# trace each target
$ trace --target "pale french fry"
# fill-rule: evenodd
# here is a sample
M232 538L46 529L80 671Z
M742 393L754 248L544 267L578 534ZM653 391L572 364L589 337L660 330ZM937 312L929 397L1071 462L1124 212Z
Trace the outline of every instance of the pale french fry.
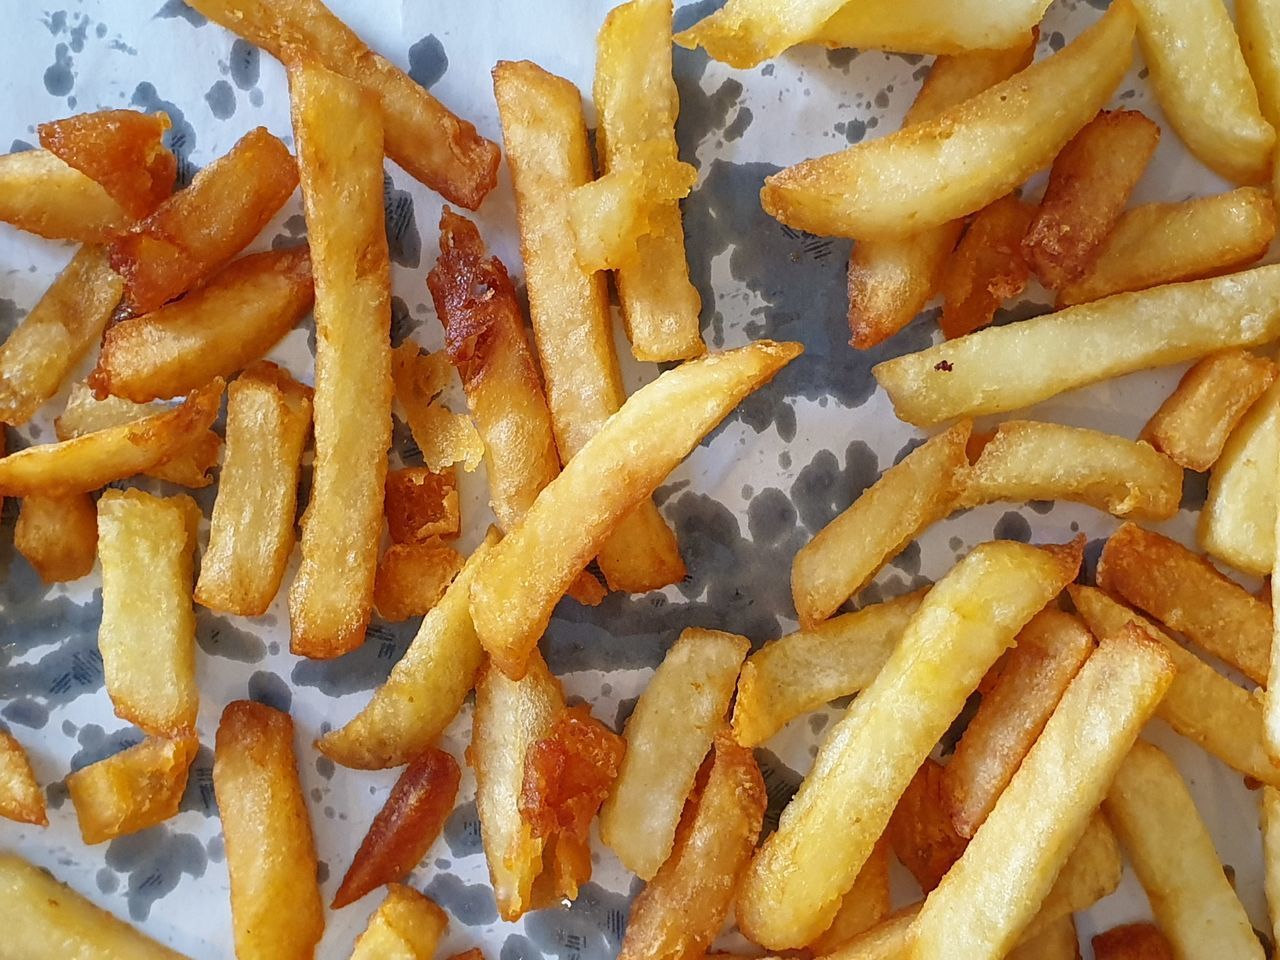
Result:
M88 243L106 242L119 232L129 228L133 220L126 211L100 184L46 150L29 150L0 156L0 219L28 232L51 239L73 240Z
M188 777L188 769L200 745L193 732L174 739L152 737L109 757L75 771L66 778L66 787L75 810L83 842L90 845L137 832L160 823L177 814Z
M1157 927L1148 923L1134 923L1112 928L1091 938L1095 960L1175 960L1171 946Z
M822 743L813 768L782 815L778 830L761 846L745 876L736 911L739 926L752 939L770 949L804 945L826 929L911 778L984 675L1023 625L1076 575L1083 545L1044 549L999 540L974 548L923 600L886 665ZM983 610L982 617L963 614L969 610Z
M594 178L579 92L572 84L528 62L503 62L493 68L494 88L514 187L532 323L557 445L563 462L574 458L624 402L604 275L585 271L573 256L564 256L574 245L568 210L568 192ZM616 529L597 547L601 568L612 589L638 593L675 583L687 574L672 532L655 507L640 496L631 514L616 521Z
M97 519L95 502L88 493L57 497L28 496L22 499L14 532L14 548L27 560L46 583L72 581L87 575L93 569L97 548Z
M1270 193L1258 187L1242 187L1230 192L1178 202L1145 204L1126 211L1100 246L1092 265L1078 278L1060 287L1058 304L1064 306L1088 302L1123 292L1141 290L1163 284L1210 277L1241 268L1263 257L1276 233L1276 216Z
M302 561L290 590L291 650L296 654L327 659L360 646L371 611L382 519L384 487L391 428L390 269L382 202L382 126L372 96L351 82L312 63L290 68L290 90L315 284L316 365L313 407L315 456L312 491L302 526Z
M439 471L461 462L469 473L478 466L484 454L483 444L474 426L466 416L453 413L437 397L449 382L450 363L442 353L423 353L415 342L407 340L392 352L392 369L395 397L404 411L414 439L428 468Z
M1276 132L1260 113L1258 97L1227 9L1219 0L1135 0L1139 39L1150 73L1151 84L1170 124L1194 155L1221 176L1239 183L1259 183L1269 178ZM1197 37L1193 45L1184 41L1187 36Z
M731 906L738 879L756 846L767 802L764 782L753 754L722 732L716 739L703 781L690 799L679 826L671 853L633 903L618 960L661 960L673 957L702 955L718 935Z
M793 600L802 626L810 629L831 615L846 599L860 591L876 574L884 563L908 545L923 529L952 512L964 490L969 463L965 452L972 424L965 421L932 438L883 473L879 479L798 551L793 561L791 576Z
M1044 197L1022 244L1033 271L1052 290L1078 278L1091 264L1100 246L1118 222L1130 195L1154 153L1160 137L1160 127L1139 111L1104 111L1083 127L1055 158Z
M43 403L55 395L63 382L101 333L122 295L124 281L109 267L104 249L96 246L84 246L78 252L36 305L0 347L0 422L18 425L25 423Z
M740 668L751 646L747 638L717 631L687 628L669 650L639 698L624 731L627 747L618 779L600 814L600 836L625 866L646 881L653 878L670 853L681 814L699 768L728 709Z
M968 841L956 831L944 795L944 767L932 758L927 758L914 775L899 800L890 818L886 834L898 859L917 881L926 895L933 890L962 854Z
M432 900L410 887L399 883L390 883L386 896L355 943L350 960L433 960L439 941L443 939L448 923L448 917Z
M1030 405L1075 388L1128 373L1194 359L1227 348L1261 345L1280 336L1280 266L1265 266L1237 274L1122 294L1018 323L987 329L876 365L872 370L902 419L921 427L960 417L1003 412Z
M48 826L44 795L35 777L28 758L22 746L8 731L0 730L0 816L13 821L41 826Z
M1033 938L1024 942L1007 955L1007 960L1080 960L1079 943L1074 919L1069 915L1055 921Z
M801 351L801 345L758 340L743 348L695 359L669 370L634 394L548 485L522 519L490 553L472 585L472 615L478 635L499 668L518 678L523 672L523 664L544 630L554 606L610 534L623 528L619 522L643 502L682 458L747 395L762 385Z
M1245 911L1228 880L1209 835L1182 778L1168 758L1154 746L1139 741L1120 767L1102 805L1148 896L1155 918L1179 956L1251 958L1261 960L1265 956Z
M384 499L384 510L392 543L424 543L436 537L456 538L460 531L460 513L455 471L450 469L438 473L425 467L407 467L388 471Z
M972 837L988 815L1037 738L1072 679L1094 649L1094 638L1078 619L1050 607L1036 615L1019 634L1016 646L995 669L996 680L983 694L980 707L966 729L942 775L943 792L951 820L960 836Z
M809 946L815 956L831 953L881 922L891 912L890 866L891 848L887 838L882 836L859 872L854 884L844 896L831 926Z
M1261 791L1260 816L1263 844L1264 885L1271 931L1273 938L1280 935L1280 790L1272 786L1264 786Z
M1254 84L1262 114L1274 128L1280 121L1280 11L1268 0L1237 0L1235 6L1235 26L1243 56Z
M734 737L743 746L754 747L769 739L790 721L837 698L857 693L871 682L890 655L905 626L918 607L924 591L917 592L836 617L769 643L747 658L739 677L732 722Z
M1035 207L1010 193L992 202L977 213L944 267L940 287L943 303L940 327L947 338L955 338L990 324L1001 304L1021 293L1030 277L1030 268L1023 252L1023 241L1036 213Z
M208 546L203 555L195 594L196 601L211 609L247 616L263 615L277 594L293 547L299 467L311 420L311 391L276 365L263 361L253 364L229 386L226 424L227 450L212 516Z
M1049 161L1101 109L1118 85L1131 60L1136 15L1128 0L1113 4L1101 20L1060 51L929 120L828 156L807 160L766 178L760 201L767 212L789 226L820 234L862 239L907 236L975 212L1012 190Z
M1173 391L1144 427L1140 437L1182 466L1193 471L1207 471L1218 459L1232 430L1253 404L1277 378L1277 365L1271 361L1242 350L1231 350L1205 357L1190 368Z
M392 544L379 560L374 585L374 605L380 616L389 621L400 621L424 615L440 600L463 564L464 558L451 546L436 540L413 544Z
M619 164L596 179L574 189L570 199L570 217L576 243L575 251L580 264L588 270L616 269L635 262L639 254L640 242L654 235L664 236L654 221L659 208L688 196L696 182L696 169L672 156L666 156L662 143L649 141L636 144L614 161Z
M234 701L223 710L217 733L213 769L213 782L223 829L230 886L232 920L237 960L311 960L324 928L323 910L316 875L317 862L308 811L299 781L293 743L293 724L289 715L253 701Z

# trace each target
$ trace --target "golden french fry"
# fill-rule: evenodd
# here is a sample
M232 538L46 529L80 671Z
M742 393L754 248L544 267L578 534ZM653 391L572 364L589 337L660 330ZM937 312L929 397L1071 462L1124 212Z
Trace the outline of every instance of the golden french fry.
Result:
M816 956L831 953L881 922L891 912L890 867L891 848L887 838L882 836L859 872L854 884L844 896L831 926L809 946Z
M48 826L44 795L35 777L28 758L21 744L8 731L0 730L0 816L13 821L41 826Z
M42 237L94 243L105 242L132 225L133 219L119 203L97 182L47 150L30 150L0 156L0 220Z
M1263 846L1264 885L1272 934L1275 938L1280 932L1280 790L1272 786L1263 786L1261 793L1260 812Z
M1030 277L1030 268L1023 252L1023 243L1036 212L1034 207L1011 193L986 206L974 216L953 254L944 265L940 286L943 302L940 326L946 338L954 338L991 324L997 309L1007 300L1020 294Z
M956 831L944 795L944 767L932 758L926 758L905 789L890 818L886 834L898 859L917 881L925 895L933 890L963 853L968 841Z
M688 627L668 652L641 695L624 731L627 749L617 781L600 814L600 836L626 867L645 880L652 879L670 854L680 817L698 770L724 720L749 643L743 636Z
M1095 960L1175 960L1171 946L1157 927L1148 923L1134 923L1115 927L1093 937L1092 942Z
M1115 829L1148 896L1156 920L1179 956L1216 956L1260 960L1265 956L1247 915L1228 880L1207 831L1181 777L1169 759L1153 745L1139 741L1119 769L1103 803L1105 813Z
M14 532L14 548L27 560L46 583L63 582L78 579L88 574L93 568L97 550L97 518L95 502L88 493L80 493L66 496L52 497L29 496L22 499Z
M452 413L437 397L449 382L450 361L441 353L423 353L415 342L407 340L392 352L392 374L396 399L403 408L414 439L428 468L439 471L461 462L469 473L478 466L484 454L483 444L471 420L464 415Z
M424 543L436 537L456 538L460 531L460 513L455 470L436 472L424 467L406 467L388 471L384 499L384 510L392 543Z
M443 939L448 923L448 917L432 900L410 887L399 883L387 884L387 895L371 917L366 928L357 939L350 960L433 960L439 941Z
M1272 759L1280 762L1280 622L1273 611L1267 611L1267 605L1242 590L1245 597L1261 606L1263 613L1271 613L1271 632L1267 675L1264 681L1266 687L1261 693L1264 715L1264 727L1267 752ZM1276 532L1276 542L1280 542L1280 513L1273 528ZM1277 460L1276 482L1280 487L1280 460ZM1273 562L1273 578L1280 564ZM1234 581L1227 581L1234 587ZM1251 610L1257 609L1250 605Z
M424 615L440 600L463 564L464 558L452 547L438 540L413 544L392 544L379 560L374 584L374 605L380 616L389 621L400 621Z
M1080 960L1078 937L1073 917L1069 915L1055 921L1035 937L1023 942L1007 955L1007 960Z
M152 737L107 758L73 772L66 779L66 786L75 810L83 842L90 845L137 832L160 823L176 815L187 783L188 769L200 745L193 732L174 739Z
M1238 0L1235 4L1235 25L1242 53L1255 87L1261 113L1274 128L1280 121L1280 11L1268 0Z

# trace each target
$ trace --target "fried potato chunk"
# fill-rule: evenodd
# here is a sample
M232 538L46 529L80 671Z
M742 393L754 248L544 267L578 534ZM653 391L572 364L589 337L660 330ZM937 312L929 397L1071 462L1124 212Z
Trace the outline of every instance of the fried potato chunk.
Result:
M64 582L78 579L88 574L94 566L97 550L97 514L93 498L87 493L51 497L29 496L22 499L14 532L14 548L27 560L46 583Z
M442 353L423 353L415 342L406 339L392 354L392 370L396 400L404 410L414 439L428 468L438 471L444 470L456 463L462 463L466 471L471 472L479 465L484 454L484 445L469 417L451 412L438 397L449 383L450 362Z
M1023 242L1036 214L1032 205L1011 194L992 202L976 214L944 268L940 285L944 304L940 324L945 337L955 338L989 325L1001 304L1021 293L1030 277L1030 268L1024 254Z
M66 786L75 810L83 841L90 845L134 833L160 823L176 815L187 783L189 767L200 745L193 732L172 739L151 737L114 755L73 772L66 778Z
M394 622L425 615L440 600L463 565L464 557L454 548L438 540L420 543L393 543L379 560L374 585L374 605L382 618Z
M447 915L430 899L410 887L398 883L388 884L388 893L354 946L350 960L433 960L439 942L444 936L448 921Z
M1157 927L1149 923L1133 923L1115 927L1093 937L1092 942L1095 960L1175 960L1170 944Z
M938 886L944 876L964 852L968 839L956 831L945 797L945 768L932 758L926 758L907 786L890 817L886 834L898 859L917 881L926 895Z
M53 240L72 240L87 243L104 243L133 224L133 218L100 184L46 150L29 150L0 156L0 220L31 233Z
M29 759L21 744L7 731L0 730L0 816L13 821L41 826L48 826L44 794L35 778Z
M437 472L425 467L407 467L388 471L384 500L384 510L392 543L403 544L425 543L436 537L449 539L456 538L460 531L460 515L456 473L453 469Z

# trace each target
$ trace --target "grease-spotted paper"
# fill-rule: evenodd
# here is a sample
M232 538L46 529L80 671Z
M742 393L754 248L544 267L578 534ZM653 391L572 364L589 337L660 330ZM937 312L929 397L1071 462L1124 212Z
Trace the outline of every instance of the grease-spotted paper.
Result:
M650 670L685 625L741 631L757 645L793 628L787 572L794 552L921 436L896 420L868 371L879 359L924 347L936 336L931 312L881 348L862 354L847 348L845 271L849 242L807 236L783 227L762 213L756 196L763 178L781 166L895 129L928 67L927 57L800 49L751 71L735 71L678 48L673 57L682 102L678 133L682 157L699 167L699 184L684 205L691 273L702 295L704 334L715 349L766 336L804 341L807 353L740 409L674 473L657 498L678 533L690 576L675 588L646 596L612 596L593 610L562 602L543 646L571 696L591 702L598 717L620 728ZM199 960L232 955L226 868L210 773L212 736L223 704L246 695L291 711L297 721L299 762L316 832L324 891L330 897L395 775L338 769L310 746L316 734L353 716L405 648L417 624L374 622L364 647L338 661L303 662L287 653L287 612L280 601L260 619L227 618L199 609L200 751L180 814L162 826L90 849L81 844L62 777L140 738L111 714L95 642L101 607L98 575L48 590L12 548L15 503L9 500L0 529L0 716L28 746L49 800L51 825L44 831L0 821L0 847L17 850L164 942ZM0 38L0 148L24 149L35 141L34 124L78 111L127 106L168 112L184 180L259 124L291 142L286 84L280 65L175 0L49 0L43 5L7 0ZM590 89L596 31L609 4L595 0L331 0L332 6L370 42L489 136L499 139L488 71L498 59L530 58ZM534 912L517 925L499 922L488 885L468 771L456 813L410 880L445 907L452 919L444 954L477 945L493 960L601 960L616 953L636 884L597 841L594 878L571 908ZM938 524L892 563L863 598L893 595L941 575L970 545L992 536L1057 542L1084 531L1093 557L1115 521L1081 506L1041 504L984 506ZM436 250L440 199L387 163L386 204L395 286L393 337L439 347L442 336L423 282ZM1254 922L1265 929L1255 798L1226 769L1155 722L1149 735L1176 755ZM1115 381L1044 404L1030 414L1134 436L1182 371L1171 369ZM6 335L40 296L72 250L0 227L0 335ZM760 751L774 823L837 709L798 720ZM1178 199L1223 188L1167 132L1136 200ZM506 176L477 215L486 239L519 276L512 201ZM1041 54L1059 47L1097 15L1103 0L1056 0L1044 23ZM1147 913L1145 899L1132 877L1080 923L1082 936ZM346 958L378 895L329 916L320 957ZM309 381L315 336L308 319L271 354ZM482 470L462 479L468 549L488 520ZM259 238L255 248L292 244L306 233L296 197ZM1192 512L1203 498L1204 478L1188 473L1184 513L1160 529L1191 543ZM1160 117L1138 63L1115 100ZM50 440L60 396L30 425L7 436L12 447ZM1034 288L1003 320L1043 313L1048 298ZM469 736L469 705L443 743L460 758ZM412 463L416 454L406 429L397 423L393 458ZM705 0L678 9L677 26L688 25L718 4ZM632 388L656 372L625 360ZM213 487L195 493L207 516Z

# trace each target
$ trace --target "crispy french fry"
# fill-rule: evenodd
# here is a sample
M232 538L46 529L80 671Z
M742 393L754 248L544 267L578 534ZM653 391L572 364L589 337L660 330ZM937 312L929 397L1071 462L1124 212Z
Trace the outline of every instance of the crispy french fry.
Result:
M374 606L383 618L390 621L400 621L424 615L439 601L463 565L464 559L453 547L436 540L413 544L392 544L379 560L374 585Z
M1272 786L1264 786L1261 792L1260 815L1263 844L1264 885L1271 931L1273 938L1280 934L1280 790Z
M1171 946L1158 928L1149 923L1133 923L1112 928L1093 937L1092 942L1095 960L1175 960Z
M988 815L1036 739L1073 678L1094 649L1094 639L1079 619L1049 607L1035 616L1020 633L1016 645L993 671L998 675L990 688L983 693L981 705L966 729L942 777L943 794L953 826L962 837L972 837Z
M750 938L770 949L807 944L826 929L911 778L981 679L1023 625L1077 574L1083 544L1044 550L1013 542L996 541L974 548L923 600L886 665L824 740L811 772L781 817L779 828L760 848L747 872L737 904L738 924Z
M944 767L932 758L926 758L907 786L890 817L886 834L898 859L917 881L926 895L936 887L962 854L967 844L967 839L956 831L944 794Z
M48 826L44 795L35 777L29 760L22 746L8 731L0 730L0 816L13 821L41 826Z
M399 883L390 883L386 896L355 943L350 960L433 960L439 941L443 939L449 918L432 900L410 887Z
M1178 202L1145 204L1126 211L1100 246L1092 264L1081 277L1060 287L1058 305L1066 306L1100 299L1117 293L1140 290L1163 284L1210 277L1247 266L1265 254L1276 232L1276 213L1268 191L1255 187L1242 187L1230 192Z
M456 538L460 531L460 513L455 470L436 472L424 467L407 467L388 471L385 489L384 508L392 543L424 543L436 537Z
M952 512L963 492L969 463L965 452L972 424L965 421L930 439L886 471L845 510L820 531L794 556L791 577L793 599L802 626L812 629L870 581L886 561L899 552L927 526Z
M66 786L75 810L83 842L90 845L137 832L165 821L177 814L188 777L188 770L199 746L196 736L191 731L175 739L152 737L107 758L73 772L66 779Z
M887 837L882 836L859 872L854 884L844 896L831 926L809 946L817 956L833 952L882 921L891 912L890 865L891 848Z
M1080 960L1079 943L1074 919L1069 915L1055 921L1035 937L1022 943L1007 955L1007 960Z
M236 955L239 960L311 960L324 928L323 910L316 875L317 862L309 817L298 776L293 744L293 724L289 715L253 701L234 701L223 710L217 733L212 777L225 839Z
M1268 0L1237 0L1235 6L1235 25L1242 53L1255 86L1261 113L1274 128L1280 121L1280 11Z
M1036 213L1034 206L1009 193L986 206L975 215L951 257L945 262L940 285L943 303L940 325L945 337L955 338L990 324L998 307L1004 302L1020 294L1030 277L1030 268L1023 252L1023 241Z
M752 67L781 53L788 48L818 35L824 24L844 6L844 0L804 0L781 9L765 0L732 0L724 6L676 36L673 42L690 49L703 48L713 58L740 68Z
M312 63L290 68L290 89L315 283L316 358L314 408L315 460L312 491L302 527L302 561L289 593L293 653L322 659L340 655L362 644L372 606L391 427L390 268L382 204L382 127L371 96L354 84Z
M1008 411L1033 404L1065 391L1139 370L1191 360L1226 348L1260 345L1280 336L1280 266L1263 267L1241 273L1118 295L1018 323L987 329L876 365L872 370L902 419L917 425L929 425L955 418Z
M87 575L93 569L97 550L97 519L95 502L88 493L81 493L58 497L29 496L22 499L14 532L14 548L27 560L46 583L72 581Z
M904 627L921 603L923 590L902 597L869 606L796 632L769 643L746 659L739 678L732 723L735 740L744 746L754 747L769 739L792 720L839 697L857 693L872 681L895 647Z
M1023 242L1023 250L1035 274L1052 290L1078 278L1092 263L1098 251L1119 220L1130 195L1154 153L1160 137L1159 126L1138 111L1103 111L1080 130L1055 158L1045 195Z
M130 227L134 219L100 184L46 150L29 150L0 156L0 220L42 237L94 243L106 242L119 232Z
M627 868L649 881L670 854L680 817L699 768L729 707L740 668L751 646L747 638L717 631L687 628L671 648L639 698L624 731L628 746L618 779L600 814L600 836Z
M1045 166L1109 99L1130 63L1135 22L1134 9L1128 1L1113 4L1101 20L1060 51L929 120L828 156L804 161L767 178L760 198L766 212L790 226L823 235L875 238L908 236L974 212L1013 190L1032 173Z
M453 413L437 397L448 384L450 365L446 357L439 353L423 353L415 342L407 340L392 352L392 372L396 399L403 408L414 439L428 468L439 471L461 462L469 473L479 465L484 453L483 444L474 426L466 416Z
M1259 183L1269 177L1276 132L1260 113L1258 97L1227 9L1219 0L1135 0L1139 39L1150 73L1151 82L1167 119L1192 153L1221 176L1239 183ZM1184 41L1187 36L1197 37L1193 45Z
M1139 741L1121 765L1103 803L1106 814L1115 829L1148 896L1153 913L1178 956L1216 956L1262 960L1265 954L1253 931L1251 923L1222 868L1212 842L1181 777L1169 759L1154 746Z

